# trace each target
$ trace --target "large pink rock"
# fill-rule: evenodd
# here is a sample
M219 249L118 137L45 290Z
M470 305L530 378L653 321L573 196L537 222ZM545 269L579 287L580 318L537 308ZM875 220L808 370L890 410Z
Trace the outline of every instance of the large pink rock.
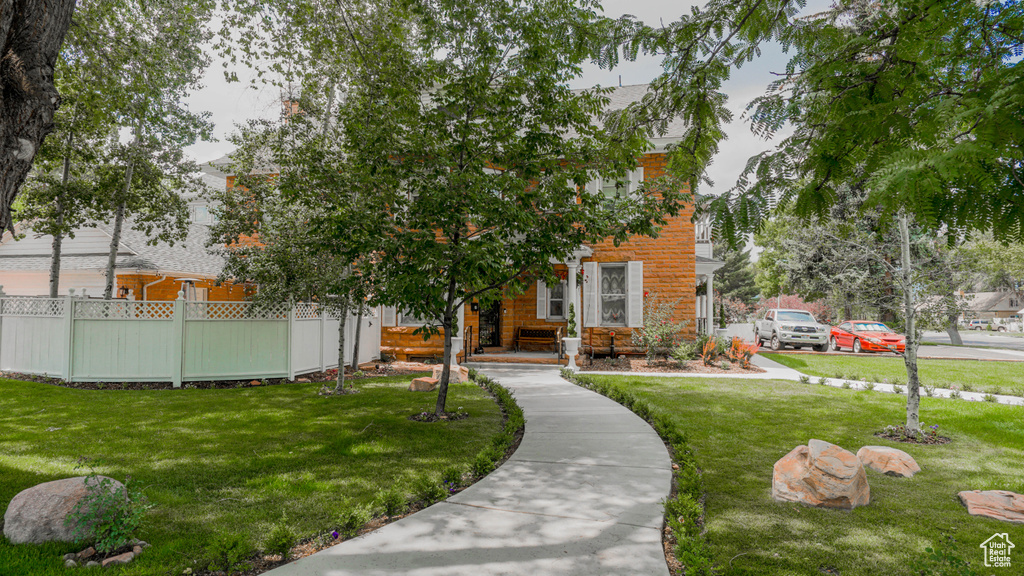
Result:
M416 392L426 392L433 391L438 386L438 381L436 378L428 377L420 377L412 380L409 390Z
M966 507L969 514L977 516L981 516L1014 523L1024 524L1024 495L1017 494L1009 491L995 490L983 491L975 490L973 491L963 491L958 494L961 501Z
M863 465L878 472L892 476L911 477L921 470L914 458L904 451L895 448L883 446L864 446L857 452L857 457Z
M869 504L870 492L865 472L860 460L852 453L828 442L812 439L807 446L799 446L775 463L773 472L772 495L775 500L797 502L818 507L850 509Z
M452 365L450 371L449 383L464 383L469 381L469 372L467 368L456 365ZM443 368L443 364L433 366L432 373L432 377L440 381Z
M86 477L76 477L43 483L19 492L10 502L4 515L4 534L12 544L31 543L40 543L52 541L72 542L76 540L73 529L65 525L65 521L76 505L87 494ZM124 489L124 485L110 478L108 488L112 493ZM99 476L93 482L106 477Z

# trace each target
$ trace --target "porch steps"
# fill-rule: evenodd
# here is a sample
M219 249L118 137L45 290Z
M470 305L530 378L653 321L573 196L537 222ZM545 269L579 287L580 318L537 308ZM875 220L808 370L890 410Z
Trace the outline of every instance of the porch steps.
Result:
M522 364L545 365L567 365L567 360L550 357L542 357L522 356L514 354L474 354L464 361L473 363L477 362L482 363L503 363Z

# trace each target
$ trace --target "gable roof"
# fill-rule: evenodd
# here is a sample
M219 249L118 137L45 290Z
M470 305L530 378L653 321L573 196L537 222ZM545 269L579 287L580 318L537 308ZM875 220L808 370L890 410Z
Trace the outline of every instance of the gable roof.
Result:
M205 247L210 233L208 227L191 223L186 239L173 245L162 242L150 246L148 237L144 233L133 230L127 222L123 227L116 259L117 269L123 270L186 274L209 277L217 276L223 270L224 260L222 256L209 253ZM85 227L76 231L75 238L65 238L62 245L61 269L66 271L81 270L102 270L106 267L113 226L109 223L99 223L94 227ZM13 241L9 233L4 234L0 243L0 271L48 271L50 267L50 249L52 237L48 235L37 235L26 229L26 237L18 241ZM16 228L21 232L21 224Z
M1011 305L1010 298L1016 300L1015 294L1008 291L995 291L993 292L979 292L967 294L967 303L970 310L975 312L992 311L1015 311L1021 306L1017 305Z

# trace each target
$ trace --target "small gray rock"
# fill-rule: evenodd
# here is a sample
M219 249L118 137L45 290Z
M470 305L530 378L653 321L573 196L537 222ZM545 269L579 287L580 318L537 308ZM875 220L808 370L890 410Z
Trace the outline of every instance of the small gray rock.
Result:
M72 553L68 553L63 556L64 561L65 560L72 560L76 559L77 555L78 554Z
M67 568L73 568L78 566L77 562L71 559L67 559L66 561L65 559L64 566Z
M84 565L87 568L97 568L101 566L100 562L94 561L90 561Z

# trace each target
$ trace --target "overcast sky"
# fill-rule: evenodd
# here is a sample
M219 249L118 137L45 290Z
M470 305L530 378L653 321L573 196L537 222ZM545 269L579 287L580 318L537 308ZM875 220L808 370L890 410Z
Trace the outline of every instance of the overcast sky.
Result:
M188 100L193 111L211 111L218 142L202 142L190 147L187 152L198 162L208 162L231 151L232 147L226 137L234 131L235 125L251 118L275 118L280 110L277 89L272 87L253 88L248 82L249 74L243 69L236 70L242 82L230 83L224 82L222 62L216 60L206 73L205 86ZM729 106L734 115L734 121L727 131L729 139L721 144L719 153L709 171L709 175L716 184L712 189L703 188L702 193L728 191L750 156L771 146L750 133L749 126L741 117L746 105L755 97L762 94L772 78L770 71L782 71L788 58L778 47L770 46L765 49L761 58L732 73L732 79L723 87L729 96ZM620 76L623 85L648 83L660 74L660 59L647 57L634 62L625 62L613 70L602 70L596 66L587 66L584 74L573 87L579 88L597 85L618 86ZM605 15L615 17L629 13L651 25L676 20L693 3L667 0L604 0ZM811 0L811 4L824 4L827 0Z

